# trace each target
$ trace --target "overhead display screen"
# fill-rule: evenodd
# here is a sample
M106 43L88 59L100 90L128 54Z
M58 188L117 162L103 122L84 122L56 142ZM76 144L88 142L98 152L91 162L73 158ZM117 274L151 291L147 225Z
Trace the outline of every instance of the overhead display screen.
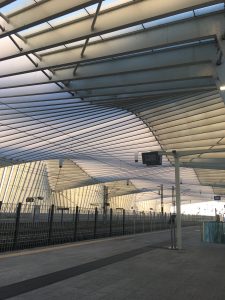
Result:
M148 152L146 153L142 153L142 158L143 164L146 164L147 166L162 165L162 156L157 152Z

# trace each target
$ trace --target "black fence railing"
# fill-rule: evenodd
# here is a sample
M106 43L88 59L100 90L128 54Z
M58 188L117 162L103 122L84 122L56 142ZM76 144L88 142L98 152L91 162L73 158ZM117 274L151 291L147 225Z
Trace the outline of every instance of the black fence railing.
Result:
M2 203L0 213L0 252L57 244L84 240L148 232L159 230L163 230L171 228L171 218L170 214L137 212L133 211L126 211L123 209L113 209L103 210L98 208L88 209L77 207L73 208L43 205L25 204L17 204ZM205 221L209 221L213 219L212 217L186 215L182 215L182 226L188 226L197 225Z

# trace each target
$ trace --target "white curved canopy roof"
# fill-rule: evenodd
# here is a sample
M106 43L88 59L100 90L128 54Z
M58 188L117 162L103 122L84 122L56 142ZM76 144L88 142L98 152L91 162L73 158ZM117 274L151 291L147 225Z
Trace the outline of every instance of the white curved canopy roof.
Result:
M173 161L164 158L162 167L147 168L140 163L141 152L162 150L207 149L224 148L225 130L223 93L218 90L225 77L221 71L223 65L224 43L221 39L225 26L223 1L197 0L145 0L139 1L106 0L102 1L20 0L14 1L0 0L0 106L1 110L0 123L0 165L4 166L33 161L45 160L48 167L49 181L52 189L61 190L97 183L117 182L130 180L135 192L141 192L143 201L147 199L153 199L159 184L164 184L166 197L170 197L171 187L174 183ZM216 193L224 194L225 178L223 174L225 158L225 152L189 156L182 159L183 199L205 200L213 194L213 186ZM59 174L58 159L64 159L65 169ZM134 163L135 153L139 153L139 163Z

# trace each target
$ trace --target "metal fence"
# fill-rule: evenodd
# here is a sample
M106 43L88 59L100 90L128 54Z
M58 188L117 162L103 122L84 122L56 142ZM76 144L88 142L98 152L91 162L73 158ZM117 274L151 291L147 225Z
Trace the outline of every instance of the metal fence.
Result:
M61 207L53 205L49 206L45 205L24 204L18 203L17 205L13 204L0 202L0 252L50 245L55 244L107 237L140 233L168 229L170 228L170 214L137 212L133 211L126 211L123 209L109 209L105 210L97 208L87 209L78 207ZM198 225L204 221L208 221L213 218L200 216L182 215L182 226Z

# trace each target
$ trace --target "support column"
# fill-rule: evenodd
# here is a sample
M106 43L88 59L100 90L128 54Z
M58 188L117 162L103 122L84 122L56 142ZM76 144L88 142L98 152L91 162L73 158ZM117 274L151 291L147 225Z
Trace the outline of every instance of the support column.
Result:
M17 244L19 233L20 218L21 212L22 203L20 201L17 206L16 213L15 228L13 242L13 250L15 250L17 246Z
M112 223L113 211L111 207L110 209L110 219L109 232L109 236L112 236Z
M163 214L164 213L164 209L163 196L163 184L161 184L160 187L161 203L161 213Z
M108 187L106 186L104 186L104 194L103 198L104 196L103 203L103 220L105 224L107 220L107 214L108 198Z
M175 151L173 151L173 153L175 161L175 175L176 193L176 215L177 233L177 249L182 249L182 238L181 219L181 206L180 187L180 173L179 158L178 153Z
M48 240L48 244L51 244L52 240L53 227L54 211L54 205L51 205L51 207L49 213L49 227Z
M122 234L125 235L125 209L123 209L122 213L123 211L122 217L123 215L122 220L123 220L122 223Z
M98 210L96 206L95 210L94 221L94 231L93 236L95 240L97 233L97 226L98 214Z
M176 187L172 186L172 203L173 213L175 213L175 204L176 206L175 199L175 188Z
M78 225L79 212L79 208L80 207L76 206L75 214L74 225L74 231L73 240L76 241L77 241L77 237Z

